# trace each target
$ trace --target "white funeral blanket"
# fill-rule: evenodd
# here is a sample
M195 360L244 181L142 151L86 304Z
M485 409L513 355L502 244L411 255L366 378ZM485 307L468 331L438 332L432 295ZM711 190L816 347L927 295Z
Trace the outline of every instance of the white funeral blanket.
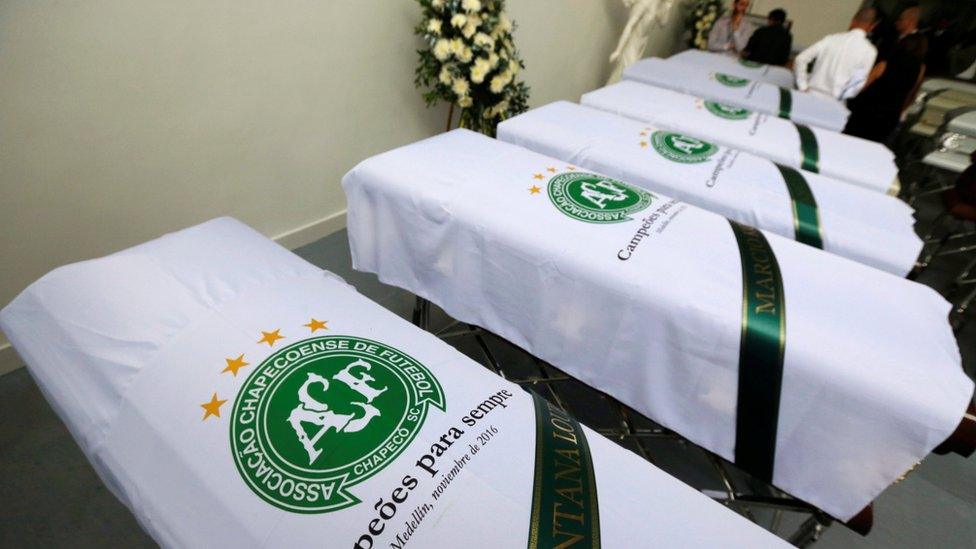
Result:
M882 144L814 127L806 128L815 141L814 151L810 151L811 145L803 141L800 127L789 121L759 112L742 109L657 87L630 81L624 81L584 94L581 99L582 104L650 123L762 156L791 167L815 172L884 193L892 193L897 187L897 171L894 154Z
M464 130L457 130L367 159L343 177L354 267L435 302L454 318L486 328L727 459L733 459L736 443L740 341L743 337L744 263L729 221L719 215L591 173L558 160ZM932 289L834 255L764 232L781 272L785 302L765 310L785 314L785 340L773 483L844 521L850 518L951 434L963 417L974 387L962 370L955 340L946 320L950 305Z
M166 547L526 547L532 519L537 518L538 546L582 536L580 546L758 547L782 545L781 541L554 409L536 404L540 401L362 296L338 278L311 265L238 222L224 217L97 260L61 267L33 284L0 313L1 324L47 397L109 488L126 504L156 541ZM546 459L537 475L537 449Z
M824 96L800 92L758 80L753 80L695 64L670 61L658 58L646 58L631 65L625 69L622 76L624 80L631 80L688 94L714 101L776 116L802 124L806 124L837 132L842 131L850 114L849 110L840 102Z
M815 211L803 213L801 193L789 189L782 170L769 160L750 154L665 130L606 112L566 102L558 102L528 111L499 125L498 138L562 160L681 200L712 211L745 224L820 247L825 250L903 276L911 270L923 244L913 229L913 209L900 200L812 173L793 170L792 175L804 179L815 202ZM818 225L805 233L797 223L807 219Z
M698 66L708 71L720 72L748 79L760 81L788 89L794 88L794 77L792 72L784 67L752 62L734 56L695 49L689 49L669 56L666 61Z

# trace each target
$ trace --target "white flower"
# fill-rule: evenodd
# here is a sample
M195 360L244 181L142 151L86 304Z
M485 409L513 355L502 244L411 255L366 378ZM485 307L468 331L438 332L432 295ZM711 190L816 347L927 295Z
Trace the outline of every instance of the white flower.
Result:
M509 63L508 71L510 72L513 78L514 78L514 76L518 74L521 68L520 64L516 61L514 61Z
M469 96L466 96L459 98L458 102L457 102L460 107L465 108L472 106L473 102L473 101Z
M434 9L439 10L443 8L444 4L444 0L432 0L431 5Z
M489 55L488 60L489 66L492 70L493 69L498 66L499 61L499 57L497 53L491 52Z
M475 45L489 50L494 48L494 41L491 37L484 33L479 33L474 36L473 42Z
M481 17L476 14L467 14L468 19L467 23L473 25L475 28L480 27L483 21L482 21Z
M490 88L491 92L497 94L501 93L504 88L507 84L507 82L503 76L504 75L495 75L490 82Z
M441 70L439 76L439 81L443 84L448 86L452 84L453 78L448 66L444 66Z
M513 29L512 23L505 13L501 13L499 16L498 25L501 28L502 32L509 32Z
M465 46L463 41L459 38L455 38L450 41L450 52L457 56L464 50Z
M461 5L464 10L468 12L475 12L480 11L482 7L480 0L462 0Z
M450 22L453 27L460 28L464 26L467 21L467 17L463 14L456 14L451 18Z
M477 26L469 22L463 27L461 32L464 37L469 39L475 34L477 30Z
M491 115L496 116L503 114L507 112L509 107L509 103L507 99L501 101L490 109Z
M461 52L455 54L458 59L463 63L467 63L471 61L473 57L473 53L471 48L465 46Z
M459 77L454 80L452 87L453 92L460 97L467 95L470 89L470 85L466 79L462 77Z
M482 83L487 74L492 69L488 58L480 57L475 61L470 70L471 82L478 84Z
M428 23L427 28L428 32L438 35L441 33L441 28L442 22L438 19L431 19Z
M453 51L453 46L452 42L445 39L438 39L433 48L433 53L436 59L443 61L449 57Z

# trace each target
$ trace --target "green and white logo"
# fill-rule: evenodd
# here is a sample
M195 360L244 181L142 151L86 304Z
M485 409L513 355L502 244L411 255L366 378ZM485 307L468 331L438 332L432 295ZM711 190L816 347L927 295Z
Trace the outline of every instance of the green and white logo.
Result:
M657 131L652 134L651 140L653 147L659 154L672 161L683 163L697 163L704 162L718 151L718 147L711 143L677 133L662 131Z
M707 110L711 113L719 117L731 120L743 120L749 117L752 113L750 110L710 101L706 101L704 104Z
M651 204L654 195L647 191L607 177L585 172L571 172L558 175L550 179L548 185L548 195L553 204L567 216L590 223L614 223L630 220L630 215L645 209Z
M324 513L354 505L361 501L347 489L377 473L392 462L412 441L425 421L429 405L445 410L445 399L440 385L427 368L408 355L376 341L346 336L328 336L307 339L284 348L270 356L248 376L235 401L230 432L232 453L239 472L249 487L266 502L285 510L301 513Z
M740 57L739 63L743 66L750 68L758 68L763 66L763 64L758 62L753 61L741 58Z
M715 80L726 86L736 88L745 86L751 81L748 79L739 77L723 73L715 72Z

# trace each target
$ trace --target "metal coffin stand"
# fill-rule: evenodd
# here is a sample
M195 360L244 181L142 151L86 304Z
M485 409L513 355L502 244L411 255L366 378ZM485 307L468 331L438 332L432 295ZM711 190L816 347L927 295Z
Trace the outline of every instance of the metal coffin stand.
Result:
M416 297L412 320L414 324L436 336L504 378L538 394L558 405L594 430L636 453L651 463L798 547L805 547L814 543L835 520L818 509L801 501L744 472L728 461L691 443L676 433L660 426L609 395L587 386L521 349L481 328L452 319L424 298ZM871 529L872 515L870 505L846 525L863 536ZM668 452L660 452L666 445Z

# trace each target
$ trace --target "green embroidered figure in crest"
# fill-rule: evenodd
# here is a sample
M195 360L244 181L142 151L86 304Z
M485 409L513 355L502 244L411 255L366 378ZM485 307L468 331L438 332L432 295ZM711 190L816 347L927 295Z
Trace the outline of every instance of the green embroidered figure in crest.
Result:
M707 111L719 117L731 120L743 120L748 118L753 113L750 110L723 104L711 101L705 101L704 104Z
M718 147L712 143L673 132L663 131L655 131L651 137L651 143L655 151L669 160L681 163L699 163L707 160L718 151Z
M751 81L748 79L739 77L723 73L716 72L714 75L717 82L729 87L744 87Z
M408 446L424 423L430 404L444 411L445 401L441 386L425 366L397 350L374 341L349 336L328 336L304 340L282 349L265 359L246 380L235 400L230 433L232 451L238 470L250 488L264 500L282 509L303 513L329 512L356 504L360 500L347 489L368 478L388 465Z
M645 209L650 205L654 197L652 193L616 180L595 174L583 172L571 172L557 175L550 179L548 185L548 195L553 204L562 212L568 216L583 221L593 223L614 223L629 220L630 215Z

